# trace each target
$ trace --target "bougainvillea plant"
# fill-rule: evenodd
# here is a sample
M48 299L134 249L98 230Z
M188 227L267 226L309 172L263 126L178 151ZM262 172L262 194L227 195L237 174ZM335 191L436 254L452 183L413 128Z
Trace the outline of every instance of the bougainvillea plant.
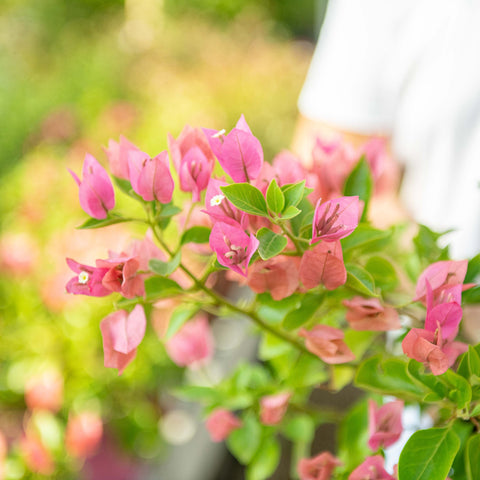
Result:
M74 275L65 288L69 293L91 296L112 296L115 309L98 326L103 343L105 365L122 373L135 358L154 310L168 298L170 308L162 341L171 360L185 369L207 368L215 349L209 323L216 317L249 318L260 341L256 358L246 358L229 376L208 385L187 383L174 391L182 398L203 403L205 423L213 441L225 441L232 454L245 466L248 480L269 479L280 461L280 436L292 443L291 477L303 480L351 479L454 480L480 478L480 346L469 345L461 329L466 304L480 302L479 288L474 282L480 270L480 259L450 260L447 247L437 246L439 235L420 225L416 238L406 243L404 225L381 229L374 227L369 216L369 200L388 185L389 158L381 140L374 139L357 151L342 141L317 141L310 167L306 167L293 154L283 151L270 162L264 161L262 146L242 117L230 132L186 126L178 138L168 137L169 149L152 157L123 137L106 148L111 177L93 156L86 155L81 179L71 172L79 188L80 205L91 218L80 228L99 228L126 221L144 225L144 239L87 266L79 259L66 260ZM402 410L414 404L430 416L433 427L414 432L405 444L396 466L385 464L385 453L402 435ZM310 400L315 389L337 392L352 382L366 394L349 411L317 405ZM310 446L319 425L335 422L339 427L337 451L314 451ZM115 195L124 195L144 207L142 216L126 216L115 208ZM248 285L251 294L239 295Z

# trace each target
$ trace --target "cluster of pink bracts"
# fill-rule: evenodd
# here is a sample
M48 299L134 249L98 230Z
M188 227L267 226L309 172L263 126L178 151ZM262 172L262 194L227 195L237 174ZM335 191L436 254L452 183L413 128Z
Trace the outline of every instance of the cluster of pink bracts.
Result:
M357 197L342 196L341 189L359 154L341 142L323 143L319 140L313 153L313 166L308 170L290 153L282 152L270 164L264 163L262 148L242 116L234 129L230 132L185 127L177 140L169 136L169 147L182 192L191 192L193 202L199 202L202 191L206 190L203 211L211 229L209 244L219 263L244 278L255 293L269 292L274 300L280 300L298 291L304 292L321 284L330 291L346 283L347 277L340 240L351 234L357 227L363 206ZM311 191L309 198L315 206L310 246L301 257L294 254L295 249L290 240L286 247L291 255L279 255L268 260L257 259L249 265L259 246L255 233L262 226L278 231L266 218L245 213L233 205L220 188L229 185L225 180L213 177L215 158L234 183L249 182L265 195L272 178L281 186L305 180ZM427 304L425 329L412 328L401 344L406 355L427 365L435 375L445 372L467 347L464 343L454 342L462 316L461 292L471 285L463 285L468 261L442 261L428 267L418 279L415 300ZM66 260L76 275L67 284L67 292L103 297L115 291L127 298L143 297L144 281L150 274L148 264L151 258L165 259L163 252L148 238L131 246L129 250L97 261L95 266L83 265L71 259ZM106 150L112 174L130 182L132 189L145 201L156 201L165 204L172 200L174 185L166 150L153 158L121 136L119 143L110 141ZM100 323L106 366L117 368L120 374L133 359L145 333L146 321L143 306L137 305L130 313L122 309L111 314ZM99 220L107 218L115 203L113 186L107 173L91 155L86 155L82 181L72 172L79 187L80 204L89 215ZM166 345L168 354L178 365L192 367L206 361L212 356L213 344L206 318L201 315L185 325ZM375 298L357 297L344 301L347 322L354 330L394 331L401 326L397 311ZM334 364L352 361L355 357L344 341L344 331L327 325L316 325L310 330L300 328L298 335L304 338L306 348L325 362ZM402 402L393 402L378 409L370 404L370 446L373 450L390 445L400 437ZM327 480L339 461L327 451L313 458L301 460L299 467L301 480ZM260 399L260 420L267 425L278 424L287 410L291 392L283 392ZM380 141L374 140L363 147L378 191L390 180L383 161L385 151ZM207 425L213 440L221 441L242 424L240 420L227 410L217 409L208 418ZM382 456L376 455L369 458L350 475L349 480L359 480L364 478L393 479L384 469Z

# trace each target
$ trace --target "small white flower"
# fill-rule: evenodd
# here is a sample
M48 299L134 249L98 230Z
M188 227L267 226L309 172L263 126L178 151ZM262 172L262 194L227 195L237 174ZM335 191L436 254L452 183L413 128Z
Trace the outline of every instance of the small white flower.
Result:
M87 284L87 283L89 279L89 275L87 272L83 271L79 274L78 279L79 283L82 284Z
M210 201L210 206L219 206L222 202L225 197L224 195L219 194L214 196L213 196Z

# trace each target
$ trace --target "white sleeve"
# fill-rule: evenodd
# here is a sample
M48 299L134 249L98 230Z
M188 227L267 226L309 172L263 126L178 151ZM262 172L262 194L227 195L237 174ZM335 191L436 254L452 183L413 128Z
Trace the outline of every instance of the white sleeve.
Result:
M398 30L410 13L414 0L330 0L321 34L298 103L300 113L309 118L322 121L342 129L366 134L381 133L388 133L392 128L396 97L396 92L392 92L392 85L387 80L387 66L398 39Z

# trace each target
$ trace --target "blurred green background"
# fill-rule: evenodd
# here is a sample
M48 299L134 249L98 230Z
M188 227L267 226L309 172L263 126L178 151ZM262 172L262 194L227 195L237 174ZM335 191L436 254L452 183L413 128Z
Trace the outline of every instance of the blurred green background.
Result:
M102 146L123 134L153 156L167 147L167 132L176 137L185 124L231 130L242 112L264 147L266 160L290 144L297 113L296 102L308 65L325 4L311 0L102 0L3 0L0 4L0 339L0 428L9 442L6 478L52 478L30 473L18 442L26 430L34 428L55 460L55 478L77 478L83 463L66 456L63 439L66 422L72 413L89 410L100 414L117 450L127 457L147 460L160 457L165 448L156 427L162 412L161 399L163 388L176 382L184 373L167 358L151 326L135 361L120 378L114 370L104 368L99 322L111 309L111 299L79 298L64 294L64 285L71 275L64 261L67 255L86 265L127 243L130 233L114 226L104 231L74 231L86 219L78 204L77 190L66 168L79 172L86 151L105 164ZM27 379L48 370L58 371L65 384L61 410L40 416L27 413L24 396Z

